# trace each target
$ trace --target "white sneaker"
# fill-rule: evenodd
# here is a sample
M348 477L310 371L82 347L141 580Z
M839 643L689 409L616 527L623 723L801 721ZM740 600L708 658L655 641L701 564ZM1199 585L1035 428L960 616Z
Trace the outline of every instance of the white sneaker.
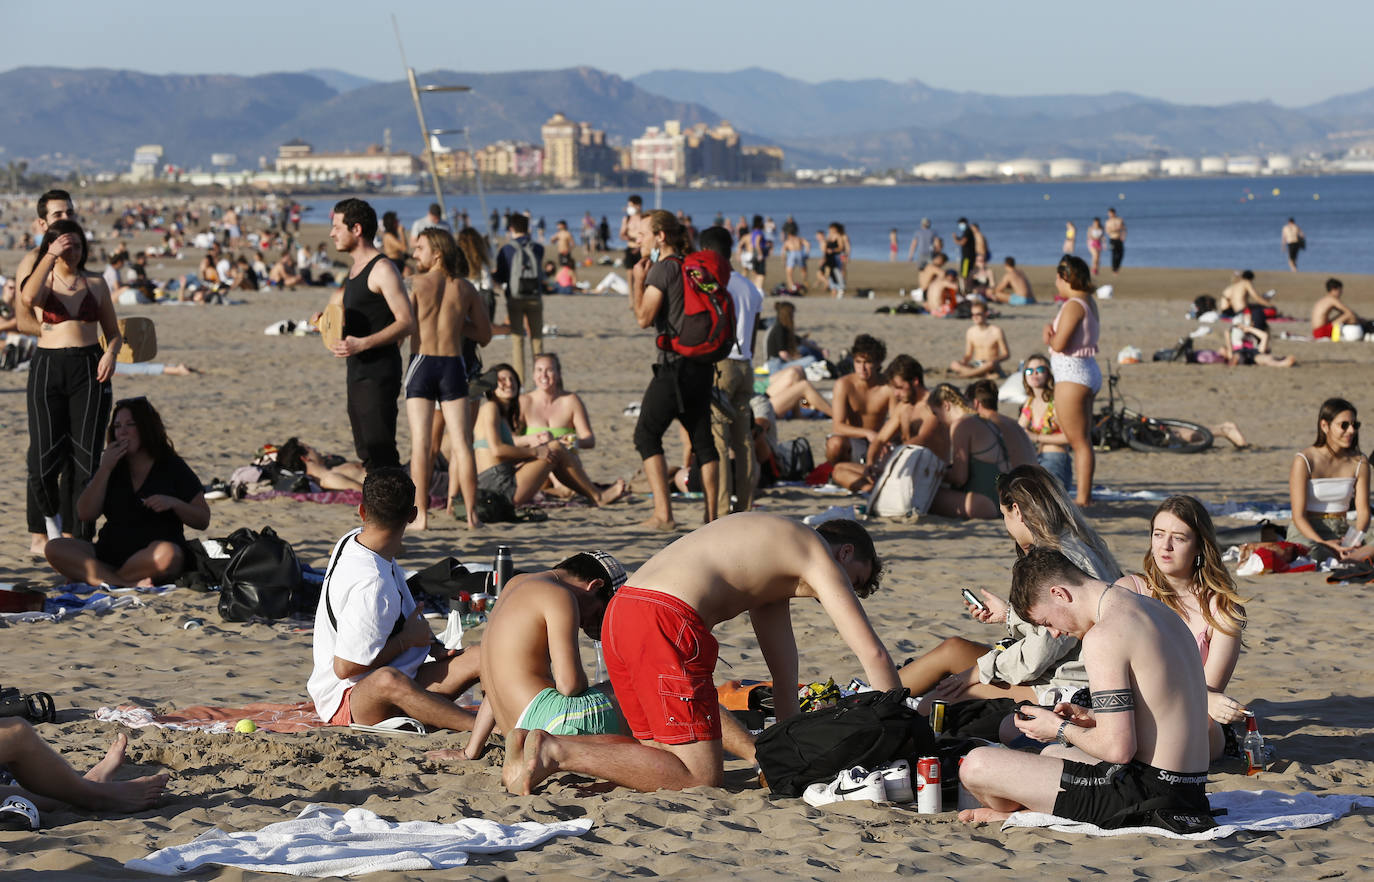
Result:
M900 759L886 764L877 770L881 774L886 796L888 801L900 803L908 803L915 800L915 796L911 782L911 770L908 760Z
M834 781L828 784L818 783L810 785L803 794L803 800L814 808L839 801L872 801L876 803L884 803L889 802L883 780L883 774L879 771L870 772L862 767L855 767L841 772Z

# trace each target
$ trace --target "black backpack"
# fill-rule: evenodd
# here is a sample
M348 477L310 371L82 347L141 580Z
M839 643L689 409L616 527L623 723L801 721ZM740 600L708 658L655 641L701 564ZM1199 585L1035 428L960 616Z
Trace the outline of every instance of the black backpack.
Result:
M225 568L220 590L218 609L224 621L246 622L255 617L270 620L282 619L293 612L312 610L319 597L315 594L313 603L306 589L300 565L292 547L269 527L265 527L252 540L236 550Z
M908 689L900 688L886 692L866 692L840 699L835 706L799 715L764 730L756 739L756 759L772 792L785 796L798 797L809 784L832 780L842 770L856 766L873 769L895 759L908 759L913 764L922 756L935 755L935 738L926 719L906 705Z
M528 242L512 242L513 252L510 263L507 290L508 296L519 299L533 299L541 296L543 292L542 281L542 269L532 245Z

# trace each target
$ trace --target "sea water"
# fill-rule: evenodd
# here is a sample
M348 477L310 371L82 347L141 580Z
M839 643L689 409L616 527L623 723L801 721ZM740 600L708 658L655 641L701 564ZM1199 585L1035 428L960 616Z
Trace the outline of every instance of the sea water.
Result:
M844 224L857 260L888 260L888 230L898 228L900 257L904 260L919 219L929 216L951 255L958 255L953 239L956 219L963 216L979 224L988 241L994 264L1011 255L1024 265L1054 264L1061 254L1066 220L1075 222L1078 231L1076 253L1087 260L1087 231L1093 217L1106 218L1107 207L1115 207L1128 226L1124 266L1273 270L1288 268L1279 232L1290 215L1303 227L1309 247L1299 257L1300 269L1328 273L1374 273L1374 175L1195 178L1127 181L938 183L896 186L763 188L716 190L662 190L662 207L690 215L698 229L711 225L718 211L733 224L742 215L772 217L778 225L793 216L817 257L816 232L834 220ZM561 218L578 238L584 211L608 218L614 241L628 194L636 191L652 209L655 194L652 189L566 193L502 192L485 196L486 211L529 210L535 222L543 216L550 236ZM370 200L379 213L394 209L407 227L425 213L431 194L403 197L377 196ZM477 195L459 194L445 196L449 211L468 210L474 226L486 233L487 222ZM307 220L326 223L332 200L314 199Z

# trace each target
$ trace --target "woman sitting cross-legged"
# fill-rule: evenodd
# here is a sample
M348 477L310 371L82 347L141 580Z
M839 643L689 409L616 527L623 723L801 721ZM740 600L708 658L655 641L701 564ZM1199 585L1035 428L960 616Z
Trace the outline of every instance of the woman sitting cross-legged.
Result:
M78 518L91 521L104 516L95 544L71 537L49 541L44 552L50 565L68 579L94 585L105 583L117 586L165 584L180 574L186 561L184 527L204 531L212 519L200 480L175 452L158 411L143 397L115 402L106 446L96 471L75 504Z

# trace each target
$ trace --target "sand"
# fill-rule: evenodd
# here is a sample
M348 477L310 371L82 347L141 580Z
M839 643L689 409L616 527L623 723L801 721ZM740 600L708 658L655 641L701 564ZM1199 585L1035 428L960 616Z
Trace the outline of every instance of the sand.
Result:
M729 763L725 788L639 795L570 776L555 778L534 797L510 797L500 787L500 750L470 764L439 767L422 759L424 749L461 746L466 735L386 739L326 729L297 735L202 735L144 729L130 732L131 773L167 769L173 776L164 805L133 816L98 818L76 811L51 813L39 834L0 833L0 870L17 878L124 878L123 861L191 839L207 829L250 830L293 817L308 803L365 807L397 820L446 820L474 814L505 821L591 817L591 834L514 855L477 858L457 877L610 878L624 876L802 878L923 873L945 878L1122 876L1352 878L1369 871L1374 831L1369 814L1346 818L1324 828L1198 844L1152 839L1090 840L1049 832L965 827L949 813L927 818L903 809L857 804L819 810L760 791L742 762ZM302 700L312 638L283 626L221 624L212 595L178 591L108 615L0 628L4 685L52 692L62 713L42 734L82 770L101 756L119 727L92 719L99 706L131 703L162 711L193 705ZM116 378L116 396L148 395L162 411L178 449L204 481L227 476L262 444L297 435L326 451L352 454L343 402L344 365L328 356L317 338L267 337L261 331L275 320L307 316L326 300L320 289L249 294L243 306L123 308L156 319L163 361L184 361L207 372L199 377ZM1330 586L1311 574L1241 579L1252 623L1230 692L1256 709L1281 761L1258 778L1245 778L1234 763L1214 768L1211 788L1366 792L1374 781L1367 675L1372 663L1363 587ZM1284 503L1291 452L1311 442L1317 406L1328 395L1343 394L1365 407L1374 345L1279 342L1274 349L1300 359L1293 370L1143 364L1123 368L1122 388L1143 412L1205 421L1236 420L1255 446L1242 453L1225 444L1192 458L1117 452L1099 455L1096 481L1114 489L1190 492L1210 502L1247 498ZM964 585L1006 591L1011 550L1001 522L956 523L931 517L912 525L881 522L872 527L892 574L865 606L898 662L953 634L988 639L993 633L963 616L956 592ZM636 329L622 297L550 298L546 318L562 330L547 346L562 355L568 385L584 395L600 440L584 461L598 480L632 476L638 465L624 408L642 393L654 349L650 333ZM556 508L544 524L503 525L474 533L437 514L428 533L408 535L401 563L417 568L446 555L488 563L498 542L511 545L519 568L551 564L569 551L607 546L632 569L664 545L666 537L633 526L650 512L644 493L604 509ZM908 265L861 264L852 270L853 287L876 287L886 300L800 300L798 325L835 353L864 330L937 369L961 353L963 322L872 313L912 281ZM1195 294L1221 289L1226 273L1126 267L1102 310L1104 355L1132 343L1146 352L1171 345L1195 326L1182 317ZM357 520L348 506L274 502L214 502L209 537L272 524L306 561L322 565L333 542ZM11 448L0 460L0 485L9 490L0 563L5 579L52 577L27 551L23 509L26 374L0 374L1 426ZM798 603L793 612L804 678L847 680L859 669L818 606ZM1150 503L1102 502L1089 515L1124 565L1135 569L1146 550ZM767 675L747 621L721 626L721 678ZM1035 350L1052 305L1005 309L1001 323L1018 358ZM1303 318L1320 288L1321 275L1260 274L1258 288L1278 287L1281 308ZM762 509L797 518L844 500L795 489L763 493ZM1346 278L1354 308L1374 314L1374 279ZM805 435L819 449L825 423L784 423L783 438ZM1032 268L1030 277L1043 296L1051 291L1049 268ZM488 365L507 358L510 344L497 340L485 354ZM699 518L700 502L676 509L684 523ZM227 869L198 877L235 879L250 875ZM190 616L208 620L202 630L181 629Z

